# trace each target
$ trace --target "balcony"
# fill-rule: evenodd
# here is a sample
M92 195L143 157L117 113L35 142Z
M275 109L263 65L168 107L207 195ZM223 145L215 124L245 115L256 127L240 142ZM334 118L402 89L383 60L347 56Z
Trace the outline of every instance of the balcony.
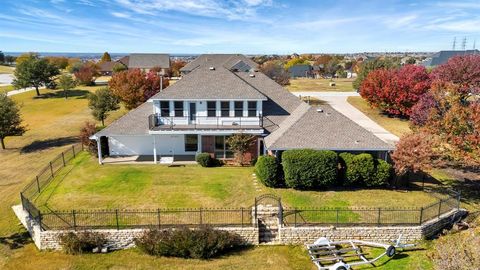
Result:
M254 117L207 117L203 116L167 117L163 117L156 114L151 114L148 119L150 131L169 131L204 130L263 130L262 116Z

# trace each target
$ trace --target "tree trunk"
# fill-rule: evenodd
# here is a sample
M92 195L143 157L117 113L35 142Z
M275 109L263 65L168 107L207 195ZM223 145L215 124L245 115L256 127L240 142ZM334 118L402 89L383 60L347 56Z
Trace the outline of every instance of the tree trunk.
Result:
M35 86L36 94L38 96L40 96L39 90L38 86Z
M4 151L5 149L4 138L0 138L1 146Z
M64 96L66 100L67 98L67 91L68 90L64 89Z
M102 125L103 126L105 126L104 122L104 118L101 119Z

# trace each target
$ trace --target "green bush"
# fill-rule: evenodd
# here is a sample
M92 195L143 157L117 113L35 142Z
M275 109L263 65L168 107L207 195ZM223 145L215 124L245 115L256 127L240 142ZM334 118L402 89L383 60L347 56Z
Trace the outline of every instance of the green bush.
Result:
M289 150L282 153L282 165L284 170L285 182L287 186L296 189L311 189L329 186L335 184L337 180L337 166L338 160L336 152L322 150L322 151L307 149L303 149L299 150Z
M340 173L340 179L343 185L348 186L352 185L359 184L361 180L361 177L359 173L355 170L356 166L354 166L354 159L355 155L350 153L345 152L340 154L339 153Z
M364 153L356 155L353 159L353 163L354 169L353 169L358 175L364 183L372 182L375 176L375 160L372 156L372 155L367 153Z
M214 159L211 157L209 153L200 153L196 155L196 162L203 167L211 167L215 165Z
M102 248L107 242L107 241L104 235L99 233L84 231L86 232L82 232L76 233L70 232L59 236L60 244L64 252L68 254L79 254L91 252L95 248Z
M368 186L383 186L388 184L390 179L393 175L393 169L392 165L385 161L380 159L377 160L375 176L370 180L372 181L367 181L364 183Z
M204 227L197 229L190 229L185 227L177 230L155 230L147 231L139 238L135 240L136 245L143 251L148 254L157 256L178 257L185 258L206 259L216 257L244 243L238 235L225 231L215 230L208 227Z
M281 169L278 163L276 158L273 156L260 156L257 161L255 165L255 172L258 178L265 186L270 187L278 187L283 186L284 182L281 176Z

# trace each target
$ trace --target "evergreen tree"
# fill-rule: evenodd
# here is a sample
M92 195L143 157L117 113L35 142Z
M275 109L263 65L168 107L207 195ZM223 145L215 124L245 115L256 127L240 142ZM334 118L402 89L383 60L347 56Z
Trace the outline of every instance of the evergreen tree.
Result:
M100 62L110 62L112 61L111 58L110 54L108 52L104 52L104 53L102 57Z
M11 99L4 93L0 93L0 141L2 149L6 149L5 148L4 138L8 136L20 136L24 134L27 129L22 125L22 121L20 115L20 111L18 107L15 102Z

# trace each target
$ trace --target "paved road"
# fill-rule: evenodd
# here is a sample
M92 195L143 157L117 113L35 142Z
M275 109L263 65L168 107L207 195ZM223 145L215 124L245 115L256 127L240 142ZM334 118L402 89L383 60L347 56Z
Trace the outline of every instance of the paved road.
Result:
M359 94L355 92L291 92L298 96L311 96L325 101L329 103L332 107L346 116L384 141L388 143L393 144L397 142L400 139L395 135L386 130L368 117L359 110L346 101L349 96L359 96Z

